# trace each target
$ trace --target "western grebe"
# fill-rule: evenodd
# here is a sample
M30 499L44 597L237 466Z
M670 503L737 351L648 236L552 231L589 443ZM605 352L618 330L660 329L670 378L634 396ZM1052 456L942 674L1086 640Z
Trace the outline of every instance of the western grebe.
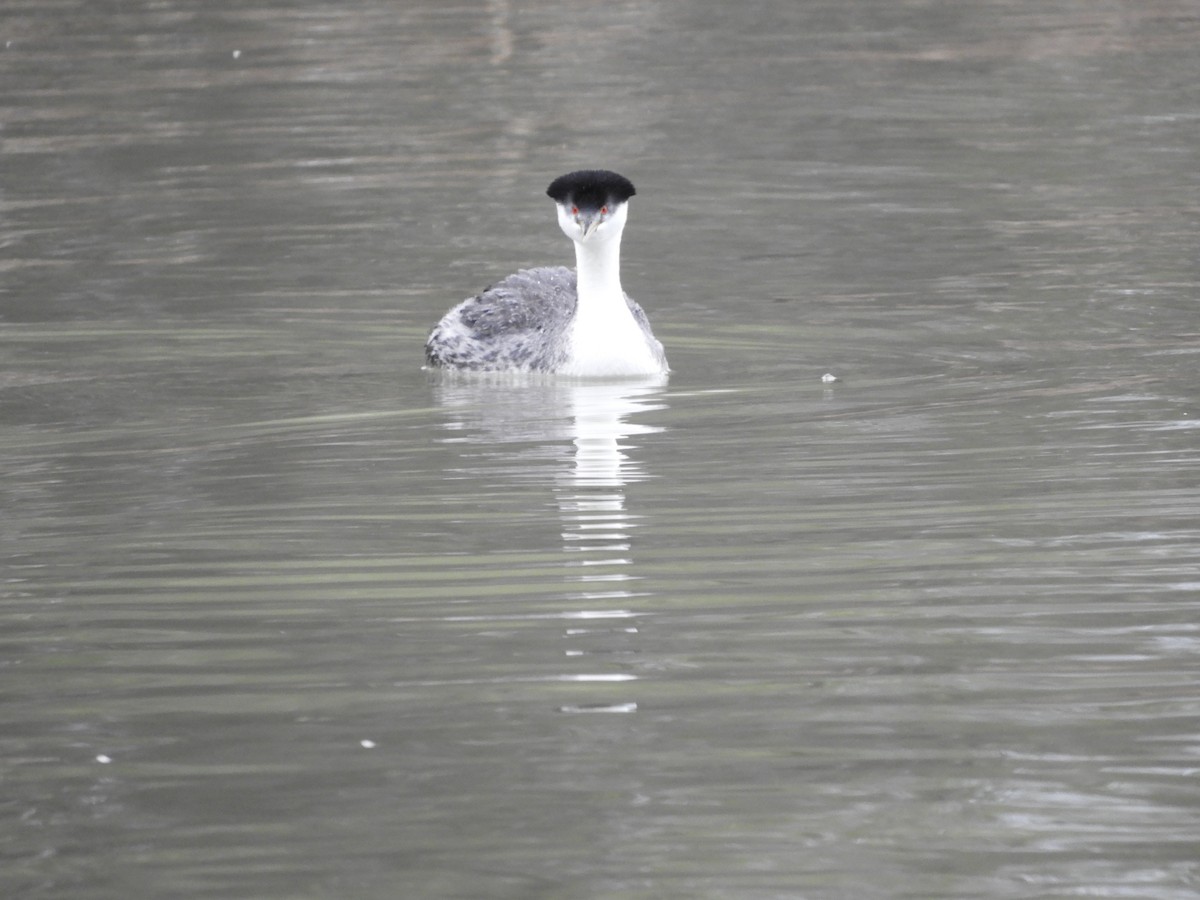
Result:
M603 170L583 170L561 176L548 185L547 194L556 201L559 227L575 243L576 269L545 267L521 270L452 308L433 329L424 348L429 367L476 371L543 372L574 376L617 376L660 375L669 371L661 343L654 337L644 311L621 287L619 273L620 243L635 185L619 174Z

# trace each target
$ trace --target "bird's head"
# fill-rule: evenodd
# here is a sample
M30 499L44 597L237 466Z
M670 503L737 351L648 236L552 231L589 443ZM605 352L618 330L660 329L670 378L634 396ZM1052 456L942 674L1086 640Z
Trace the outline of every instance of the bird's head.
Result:
M546 193L556 201L559 225L565 234L577 243L609 240L619 237L624 227L628 211L627 200L636 193L633 184L627 179L613 172L602 170L586 170L569 173L553 180Z

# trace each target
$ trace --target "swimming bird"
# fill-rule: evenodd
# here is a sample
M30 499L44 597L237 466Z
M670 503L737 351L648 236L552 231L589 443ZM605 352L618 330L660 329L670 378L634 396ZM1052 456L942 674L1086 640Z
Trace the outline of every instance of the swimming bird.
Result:
M546 192L556 203L559 227L575 244L576 268L544 267L521 270L452 308L433 329L424 348L428 368L502 372L542 372L581 377L659 375L669 371L662 345L654 336L642 307L625 294L620 282L620 244L635 186L623 176L607 170L583 170L565 174L552 181Z

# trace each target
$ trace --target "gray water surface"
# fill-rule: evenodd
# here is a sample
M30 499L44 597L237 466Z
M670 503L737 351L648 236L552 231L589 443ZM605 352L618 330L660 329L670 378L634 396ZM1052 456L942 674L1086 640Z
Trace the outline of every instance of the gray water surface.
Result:
M904 898L1200 898L1200 19L1191 0L687 2L121 2L13 2L0 2L0 888L10 898ZM448 306L519 267L571 261L544 190L552 177L579 166L610 166L637 183L623 254L625 287L646 307L674 367L668 383L439 378L420 370L423 336Z

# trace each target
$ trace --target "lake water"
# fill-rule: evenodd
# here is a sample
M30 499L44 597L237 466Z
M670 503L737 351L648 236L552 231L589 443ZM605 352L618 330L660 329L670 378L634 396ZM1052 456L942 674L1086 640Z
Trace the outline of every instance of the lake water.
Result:
M309 2L6 0L0 9L0 887L5 898L867 898L1200 898L1200 17L1192 0L586 2ZM571 262L544 188L554 176L585 165L617 169L638 185L624 244L624 285L647 309L674 368L666 384L438 378L421 371L423 336L447 307L519 267Z

